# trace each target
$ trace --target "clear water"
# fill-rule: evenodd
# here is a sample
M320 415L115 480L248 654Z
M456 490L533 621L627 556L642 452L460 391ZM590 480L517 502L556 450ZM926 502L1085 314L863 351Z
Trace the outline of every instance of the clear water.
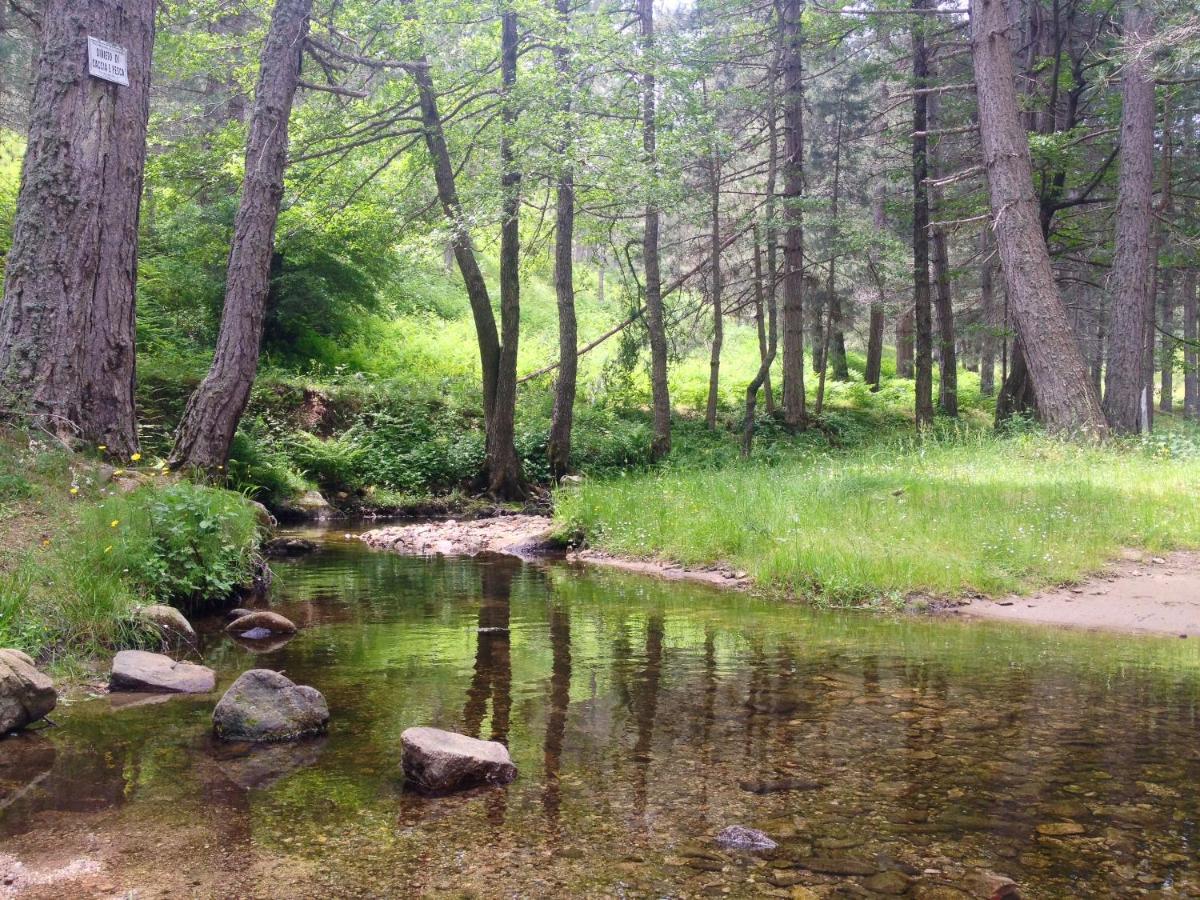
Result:
M87 890L194 896L812 896L861 896L888 880L917 897L981 897L983 872L1012 877L1025 897L1199 896L1200 650L1192 640L1119 637L859 614L828 614L698 587L508 560L424 560L379 553L333 534L313 557L277 563L271 605L303 627L298 637L279 649L255 656L206 624L204 659L218 670L220 691L247 667L268 666L324 692L333 715L326 738L259 749L216 744L208 735L215 695L120 707L107 697L76 703L55 716L59 727L0 745L0 853L34 861L45 854L96 861ZM401 730L422 723L507 742L521 775L513 786L429 799L404 791L399 767ZM781 845L766 855L722 851L711 837L733 823L763 829ZM61 885L42 888L45 896L73 895Z

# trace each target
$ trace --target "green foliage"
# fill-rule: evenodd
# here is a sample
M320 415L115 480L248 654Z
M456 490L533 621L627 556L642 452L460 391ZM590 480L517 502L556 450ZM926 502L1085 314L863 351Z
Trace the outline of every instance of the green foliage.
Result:
M147 483L128 494L114 493L92 461L18 437L6 436L0 442L0 482L8 499L0 502L0 646L14 647L63 664L107 650L144 643L149 637L132 615L137 604L169 602L191 611L226 598L236 585L250 581L256 571L259 536L254 510L238 495L227 490L163 480L162 476L144 473Z
M254 511L237 493L183 481L165 486L147 485L126 494L117 494L85 512L74 542L83 564L99 576L126 583L138 597L194 611L227 598L238 585L250 582L257 564L258 526Z

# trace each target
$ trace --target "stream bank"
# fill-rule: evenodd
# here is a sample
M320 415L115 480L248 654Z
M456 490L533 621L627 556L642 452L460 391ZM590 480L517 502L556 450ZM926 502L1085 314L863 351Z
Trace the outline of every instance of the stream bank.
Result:
M929 612L960 617L1128 633L1187 636L1200 635L1200 552L1176 552L1163 558L1131 549L1102 572L1078 584L1051 587L1027 596L1012 595L999 598L935 598L915 593L906 599L906 607L914 612ZM361 540L372 548L417 556L477 556L491 553L527 559L558 552L571 562L675 581L690 581L735 590L751 590L755 585L746 573L721 564L695 568L664 560L627 558L584 547L568 547L549 517L530 515L503 515L467 521L449 520L387 526L362 533Z

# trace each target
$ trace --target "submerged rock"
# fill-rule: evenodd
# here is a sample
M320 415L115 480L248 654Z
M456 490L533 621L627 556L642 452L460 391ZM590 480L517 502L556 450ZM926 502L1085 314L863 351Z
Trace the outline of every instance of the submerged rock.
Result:
M280 614L265 610L259 610L244 615L229 623L226 627L226 632L247 637L249 632L260 632L260 637L264 637L274 634L294 634L297 630L296 625L288 619Z
M267 541L262 547L267 556L280 558L295 557L306 555L316 551L318 546L314 541L295 537L279 537Z
M756 778L739 780L739 787L744 791L762 795L798 791L815 790L821 788L822 784L811 780L793 777L786 777L775 779L764 779Z
M811 857L799 860L797 864L810 871L824 874L854 876L867 876L875 874L879 870L879 866L869 861L845 857Z
M871 876L864 881L863 886L869 890L879 894L898 896L905 894L910 886L912 879L898 871L886 871Z
M0 735L21 729L43 718L56 707L57 695L52 681L35 667L32 659L21 651L10 649L0 649Z
M138 650L124 650L117 653L113 660L109 686L112 690L169 693L208 693L215 688L215 674L211 668L184 661L176 661L165 655Z
M440 793L488 784L502 785L510 783L516 778L517 770L506 747L499 742L478 740L464 735L429 727L413 727L405 730L401 735L402 749L402 767L407 780L418 790L431 793Z
M253 669L242 674L221 698L213 712L214 733L222 739L264 742L287 740L324 731L329 719L329 711L324 697L315 688L295 684L283 675L267 669Z
M266 788L294 772L316 763L324 749L327 738L318 736L285 743L264 744L260 743L220 742L211 749L212 758L216 762L223 777L236 786L245 790Z
M195 643L197 636L192 626L179 610L167 605L156 604L140 607L135 611L135 618L154 628L167 643Z
M727 827L718 833L715 838L717 844L725 848L751 851L770 850L777 848L777 843L768 836L764 832L738 825Z

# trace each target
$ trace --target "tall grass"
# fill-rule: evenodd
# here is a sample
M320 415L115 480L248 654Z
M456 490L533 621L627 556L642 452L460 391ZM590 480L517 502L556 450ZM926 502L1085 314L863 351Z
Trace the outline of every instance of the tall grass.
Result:
M945 440L894 442L841 455L825 455L766 468L740 463L717 469L662 471L564 489L557 494L557 516L562 529L582 531L593 546L624 555L659 557L693 565L723 562L746 571L758 585L839 604L867 602L917 592L995 595L1075 580L1099 568L1127 546L1158 552L1200 544L1200 460L1173 458L1140 445L1091 449L1030 434L1003 438L970 433Z

